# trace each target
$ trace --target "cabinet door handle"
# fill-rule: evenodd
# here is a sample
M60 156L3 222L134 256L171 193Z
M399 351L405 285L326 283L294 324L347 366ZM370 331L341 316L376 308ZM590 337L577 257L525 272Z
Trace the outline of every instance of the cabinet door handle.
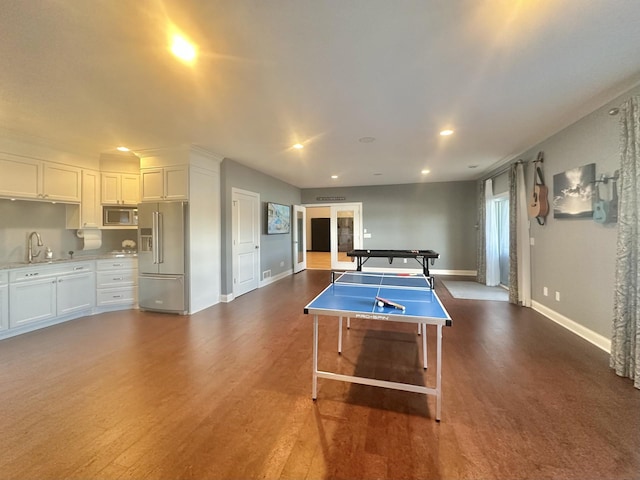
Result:
M121 277L114 277L113 279L114 281L123 280L123 278Z

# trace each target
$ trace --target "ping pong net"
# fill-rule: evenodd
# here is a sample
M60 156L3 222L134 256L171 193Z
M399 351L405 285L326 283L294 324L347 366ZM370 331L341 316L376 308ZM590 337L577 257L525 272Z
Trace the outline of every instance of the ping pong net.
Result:
M365 273L358 271L339 272L331 271L331 283L343 285L366 286L378 286L388 288L395 288L425 290L432 290L432 285L428 277L422 274L375 273Z

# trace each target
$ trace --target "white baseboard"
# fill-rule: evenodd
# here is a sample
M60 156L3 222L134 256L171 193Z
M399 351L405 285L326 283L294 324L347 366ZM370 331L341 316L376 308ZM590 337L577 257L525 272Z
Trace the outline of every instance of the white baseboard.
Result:
M275 276L264 279L259 282L258 288L262 288L281 279L293 274L293 270L289 269ZM232 302L235 298L233 292L228 294L220 294L220 303L228 303Z
M584 339L608 353L611 351L611 340L591 330L561 314L535 301L532 301L532 308L546 317L555 322Z
M233 293L229 293L231 294L221 294L220 297L220 302L224 303L228 303L235 299Z
M437 275L449 275L466 276L470 276L477 277L477 271L473 270L446 270L434 269L430 269L430 273Z
M259 288L261 288L293 274L293 270L289 269L275 276L269 277L260 281L259 286Z

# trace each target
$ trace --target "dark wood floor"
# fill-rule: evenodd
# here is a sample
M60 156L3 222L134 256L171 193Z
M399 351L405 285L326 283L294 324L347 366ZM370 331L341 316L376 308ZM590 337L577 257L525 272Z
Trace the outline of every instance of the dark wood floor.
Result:
M90 479L264 478L569 479L640 479L640 391L608 369L608 355L531 310L501 302L454 300L438 280L437 289L455 323L444 331L443 396L442 422L434 422L435 401L422 395L320 380L317 402L311 401L311 363L312 319L302 314L303 306L328 283L328 272L307 270L232 301L188 317L137 312L117 312L80 319L0 342L0 478L19 479L71 478ZM323 319L320 329L321 346L320 367L399 381L433 382L432 367L423 375L414 326L357 321L345 336L343 356L336 355L336 319ZM434 330L429 337L430 361L435 362Z

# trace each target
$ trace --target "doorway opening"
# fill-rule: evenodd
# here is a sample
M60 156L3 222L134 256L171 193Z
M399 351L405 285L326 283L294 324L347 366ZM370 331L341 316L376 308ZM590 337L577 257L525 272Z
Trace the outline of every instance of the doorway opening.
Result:
M347 256L347 252L354 249L362 248L361 217L362 208L360 203L354 204L305 205L307 216L306 224L307 230L306 242L307 254L307 269L336 270L355 270L356 264L351 258Z
M510 259L509 256L509 195L507 191L506 193L494 196L487 203L486 234L487 256L487 285L498 285L508 288L509 284Z

